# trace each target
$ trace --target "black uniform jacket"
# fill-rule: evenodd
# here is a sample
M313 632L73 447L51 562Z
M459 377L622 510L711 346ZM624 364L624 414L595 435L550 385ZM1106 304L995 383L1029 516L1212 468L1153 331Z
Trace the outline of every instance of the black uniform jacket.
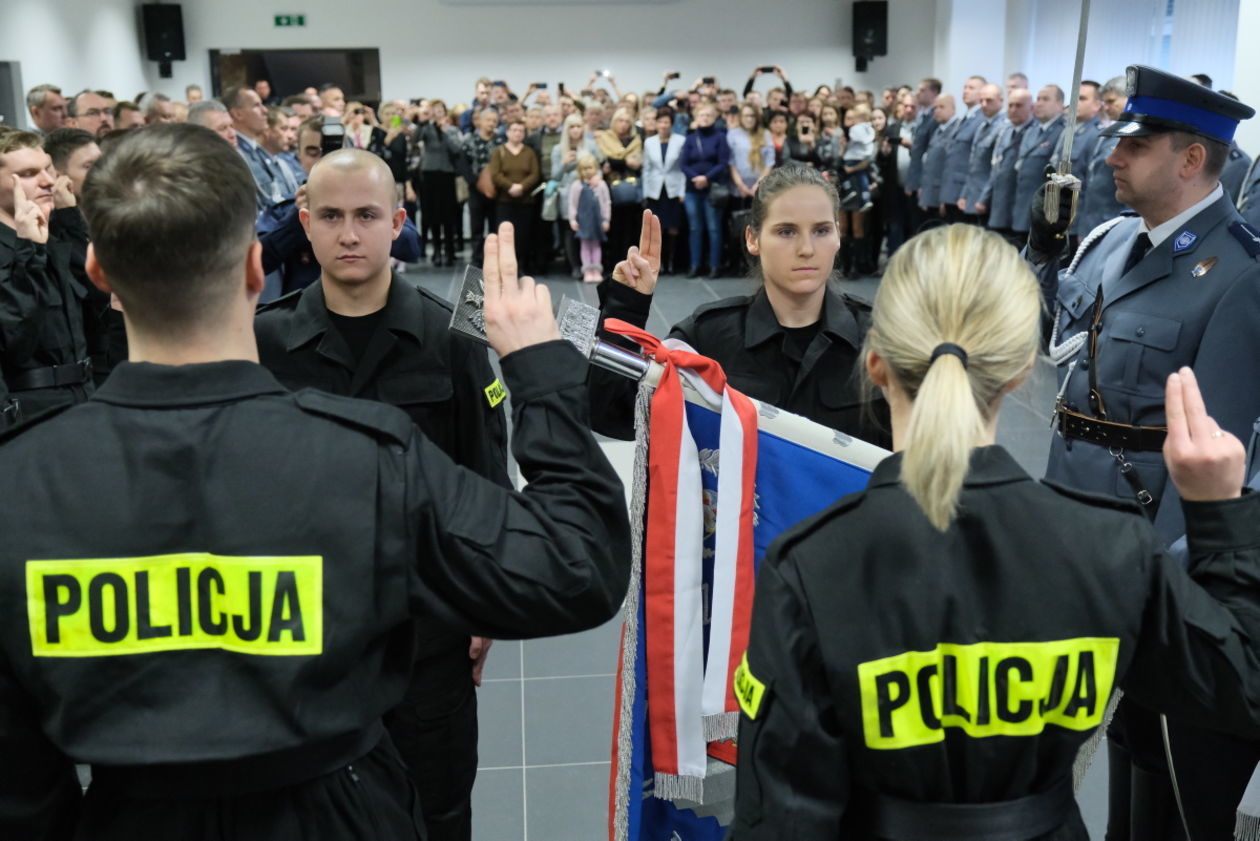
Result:
M862 341L868 322L859 304L828 289L824 303L821 328L809 345L799 365L784 353L785 334L763 289L749 296L734 297L703 305L672 329L669 336L686 342L699 353L713 359L723 367L731 386L751 397L881 447L891 447L887 404L879 396L868 405L863 404L859 375ZM592 367L590 378L593 422L596 431L614 438L633 439L633 407L636 385L624 377ZM652 298L613 280L600 285L603 318L617 318L643 328L646 324ZM636 350L637 345L601 330L604 339Z
M307 390L291 394L262 367L242 360L176 367L124 362L88 402L0 435L0 585L0 838L33 838L67 806L53 794L74 775L70 761L129 767L262 757L363 731L400 700L412 666L411 616L434 611L463 632L506 639L565 633L598 625L612 616L623 599L629 576L629 532L622 486L588 429L585 366L568 343L557 341L511 353L501 362L514 407L514 452L529 487L517 494L457 466L396 408ZM330 767L280 765L268 777L276 787L329 772ZM342 766L359 755L332 757ZM77 799L77 783L61 791Z
M879 464L867 488L786 532L773 544L759 570L743 695L734 840L872 838L863 821L869 791L927 803L992 803L1042 792L1069 777L1077 751L1100 721L1113 685L1152 707L1215 728L1257 733L1260 724L1260 494L1220 503L1185 503L1192 559L1188 578L1134 505L1031 480L1000 447L974 450L957 520L943 533L936 530L900 485L900 454ZM1074 806L1064 825L1041 838L1085 841L1088 836Z
M55 211L50 219L49 242L41 244L18 238L13 228L0 223L0 373L27 417L51 407L84 399L91 390L92 383L29 389L20 388L22 372L54 366L74 366L87 357L81 305L86 290L72 278L70 267L70 249L62 223L67 215L78 211L68 209Z
M452 312L448 304L394 276L382 319L361 361L357 366L348 345L329 319L322 283L318 282L263 307L254 322L261 362L289 389L315 388L334 394L374 400L397 406L407 413L426 436L457 463L505 487L511 487L506 468L506 423L501 388L490 366L485 348L447 330ZM467 638L429 619L418 622L419 658L467 644Z

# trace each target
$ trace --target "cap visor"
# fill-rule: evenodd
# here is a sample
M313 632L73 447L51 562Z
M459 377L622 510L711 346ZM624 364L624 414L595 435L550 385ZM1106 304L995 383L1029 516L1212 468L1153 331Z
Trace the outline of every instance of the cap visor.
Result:
M1100 131L1100 136L1118 136L1123 137L1146 136L1168 132L1170 129L1138 122L1128 121L1117 121Z

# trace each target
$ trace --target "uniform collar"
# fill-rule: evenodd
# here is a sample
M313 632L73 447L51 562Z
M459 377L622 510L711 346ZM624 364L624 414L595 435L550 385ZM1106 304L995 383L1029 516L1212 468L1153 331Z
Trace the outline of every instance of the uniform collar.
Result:
M779 322L763 288L756 293L750 306L745 326L745 348L752 348L772 338L782 335L784 328ZM823 332L841 340L856 348L861 347L855 318L837 294L828 287L824 297L821 319Z
M321 280L308 286L301 292L285 349L291 352L308 343L323 336L332 326ZM392 276L381 325L392 331L406 333L422 344L424 339L423 316L418 292L396 276Z
M240 360L229 360L215 362L174 366L140 362L122 362L115 367L106 382L97 388L90 399L116 405L142 407L171 407L225 403L266 394L283 394L287 391L268 370L257 363Z
M1222 186L1218 183L1212 192L1202 200L1151 230L1143 219L1138 230L1148 234L1152 248L1157 246L1175 233L1194 217L1220 199L1224 194Z
M974 448L971 453L968 471L964 480L964 487L972 487L1001 484L1029 480L1029 476L1005 449L996 445ZM880 462L872 473L868 488L896 485L900 482L901 467L903 453L897 452Z

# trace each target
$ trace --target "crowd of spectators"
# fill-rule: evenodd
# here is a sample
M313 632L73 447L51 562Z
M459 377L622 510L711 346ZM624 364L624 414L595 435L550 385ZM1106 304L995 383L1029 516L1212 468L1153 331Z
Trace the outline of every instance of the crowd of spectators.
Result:
M1031 195L1062 156L1066 132L1065 91L1053 83L1032 91L1023 73L1012 73L1002 84L970 76L955 97L934 77L877 91L819 85L810 91L794 87L781 67L757 67L738 91L707 75L682 88L670 72L654 92L623 91L610 73L596 73L579 89L533 83L519 96L505 80L477 79L469 102L450 105L440 99L350 101L336 83L280 94L264 78L207 99L199 85L187 86L183 102L152 90L121 101L111 91L86 89L68 97L53 84L38 85L26 97L34 132L49 138L59 129L75 129L106 145L114 134L153 123L187 121L207 126L237 148L256 177L260 235L273 235L267 300L311 281L296 219L307 174L323 152L340 144L371 151L387 161L411 223L398 257L453 266L467 245L471 262L480 264L482 239L501 220L515 223L522 262L535 275L566 271L589 280L607 275L613 261L637 240L644 206L662 219L665 273L718 276L746 272L743 232L753 193L769 170L790 163L816 168L836 185L842 197L841 230L845 241L835 267L842 276L868 276L912 234L936 223L964 221L994 229L1020 244L1028 232ZM1099 131L1125 109L1124 78L1084 82L1079 90L1070 169L1084 184L1074 238L1120 212L1107 159L1116 139L1099 138ZM1221 181L1245 212L1260 217L1260 178L1245 153L1233 145ZM593 161L605 190L580 173Z

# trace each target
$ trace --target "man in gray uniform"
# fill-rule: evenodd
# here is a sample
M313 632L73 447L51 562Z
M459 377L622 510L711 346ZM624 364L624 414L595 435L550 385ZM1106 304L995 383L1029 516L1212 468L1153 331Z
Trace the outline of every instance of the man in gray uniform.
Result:
M910 229L907 233L912 237L924 219L919 209L918 192L921 186L923 163L930 139L937 129L937 123L934 116L934 106L943 86L939 79L925 78L920 83L915 96L919 111L914 124L912 143L909 156L909 166L904 182L905 195L910 198Z
M1003 98L1001 89L996 84L988 83L981 90L978 113L979 122L973 138L966 170L966 179L956 203L964 221L983 226L987 225L988 205L980 202L993 170L995 144L1008 122L1002 112Z
M1226 163L1221 175L1221 183L1228 196L1235 202L1239 200L1245 177L1251 168L1252 158L1238 146L1236 142L1231 142Z
M1068 216L1051 226L1033 203L1028 252L1056 318L1049 354L1059 367L1060 388L1047 479L1139 502L1169 543L1185 532L1182 511L1161 460L1165 418L1161 386L1168 374L1184 365L1194 366L1207 408L1223 428L1245 440L1260 409L1260 378L1255 375L1260 342L1260 234L1243 222L1218 181L1238 120L1253 117L1254 109L1181 78L1145 66L1128 68L1126 111L1103 133L1121 138L1107 162L1114 168L1117 199L1136 210L1083 244L1067 271L1056 271ZM1112 731L1112 826L1107 837L1155 840L1178 837L1181 830L1165 766L1158 719L1135 704L1125 704ZM1168 740L1191 838L1231 838L1236 805L1260 756L1260 743L1231 739L1171 721Z
M1038 92L1033 107L1035 121L1024 134L1016 164L1016 183L1011 224L1012 230L1020 234L1027 234L1030 223L1028 209L1034 193L1046 180L1046 166L1051 163L1057 142L1065 127L1063 90L1055 85L1047 85Z
M927 151L923 159L922 178L918 199L918 204L924 220L941 218L941 191L950 149L962 118L957 112L954 98L950 95L943 95L937 99L934 111L936 129L929 141Z
M1101 109L1100 86L1096 81L1082 80L1078 94L1078 103L1071 158L1071 174L1085 182L1089 165L1102 128L1099 113ZM1069 248L1074 251L1081 235L1088 233L1088 229L1080 230L1079 213L1070 230ZM1066 130L1059 136L1051 162L1057 164L1062 160L1067 134Z
M1246 222L1254 229L1260 229L1260 166L1256 165L1259 158L1253 160L1245 179L1237 207Z
M962 98L965 111L961 116L947 150L941 185L940 200L945 219L950 223L964 221L963 212L957 205L968 176L970 156L976 134L982 120L982 116L979 106L981 91L986 83L983 77L973 76L968 79L963 91Z
M1078 215L1075 227L1082 237L1086 236L1098 225L1121 214L1127 208L1116 199L1116 186L1113 177L1113 170L1107 160L1121 139L1117 136L1100 134L1094 146L1086 169L1078 205ZM1118 119L1124 110L1127 101L1125 76L1117 76L1108 81L1101 90L1102 109L1100 115L1104 119L1103 128Z
M1018 238L1011 229L1013 217L1018 155L1024 136L1032 123L1032 104L1031 95L1027 89L1015 88L1010 92L1007 110L1007 123L1000 131L994 143L990 175L976 203L978 213L989 211L988 227L1013 242ZM1022 247L1024 236L1019 235L1017 245ZM1025 208L1020 208L1020 212L1026 212Z

